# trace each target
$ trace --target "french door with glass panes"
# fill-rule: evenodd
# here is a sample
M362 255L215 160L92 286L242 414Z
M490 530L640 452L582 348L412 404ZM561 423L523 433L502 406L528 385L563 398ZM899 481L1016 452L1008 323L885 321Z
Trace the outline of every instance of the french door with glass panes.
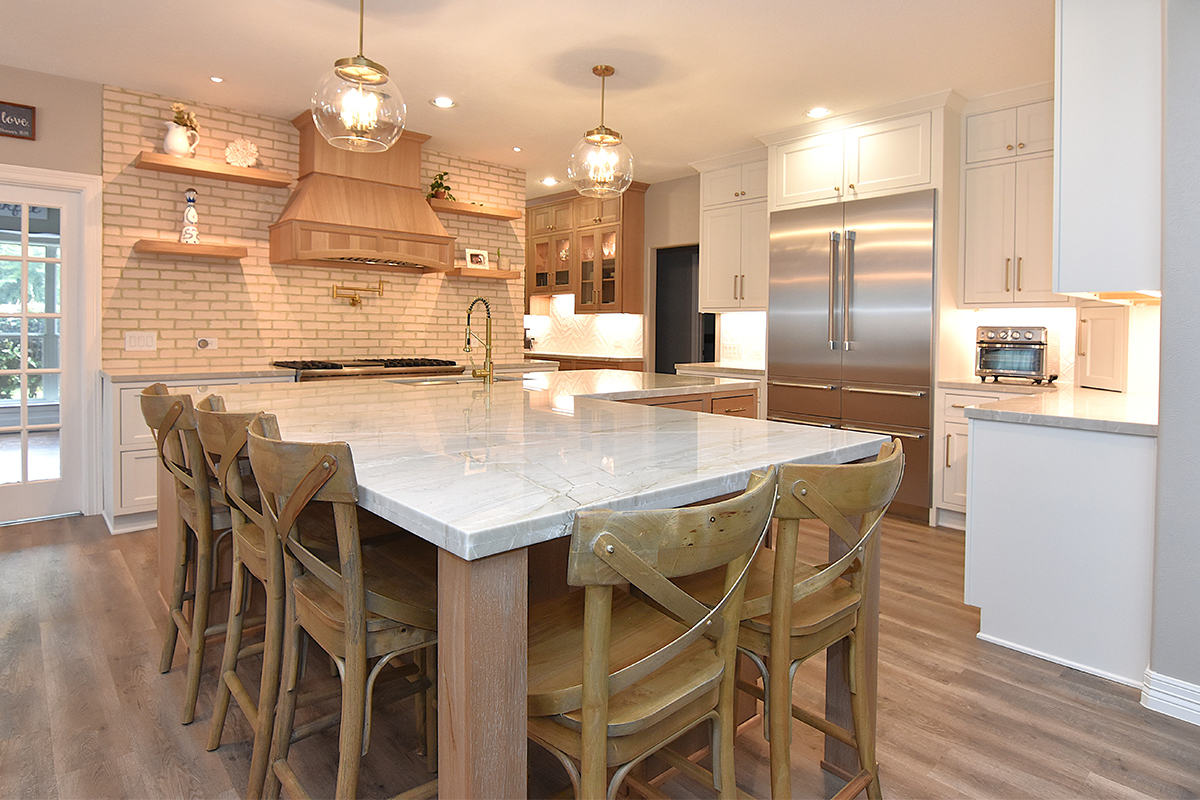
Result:
M82 461L77 332L74 325L76 294L70 289L79 278L78 195L53 190L0 186L0 523L82 511Z

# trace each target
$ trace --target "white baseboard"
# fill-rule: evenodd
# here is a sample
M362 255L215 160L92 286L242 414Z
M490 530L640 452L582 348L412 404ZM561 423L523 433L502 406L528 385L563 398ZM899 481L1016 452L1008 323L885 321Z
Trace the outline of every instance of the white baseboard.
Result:
M978 639L992 643L1054 663L1062 665L1124 685L1141 689L1143 683L1135 679L1108 672L1095 667L1071 661L985 634L981 632L976 635Z
M1158 712L1200 726L1200 685L1192 684L1164 675L1159 674L1148 668L1144 677L1141 704L1145 707Z

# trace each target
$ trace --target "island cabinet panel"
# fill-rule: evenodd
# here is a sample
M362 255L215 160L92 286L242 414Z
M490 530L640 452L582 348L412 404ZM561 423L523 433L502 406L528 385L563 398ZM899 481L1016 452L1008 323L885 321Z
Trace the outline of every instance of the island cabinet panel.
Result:
M718 391L631 399L624 402L660 407L681 409L705 413L750 418L757 418L757 389L720 392Z
M714 394L711 401L712 413L738 417L757 418L757 390L743 393L726 395Z

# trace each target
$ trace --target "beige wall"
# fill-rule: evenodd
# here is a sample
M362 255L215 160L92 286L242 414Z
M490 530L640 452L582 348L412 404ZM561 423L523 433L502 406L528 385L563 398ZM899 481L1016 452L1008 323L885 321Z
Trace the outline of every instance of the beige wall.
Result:
M31 141L0 136L0 163L30 167L96 175L101 174L101 85L0 65L0 101L36 107L36 140Z
M700 239L699 219L700 179L698 175L651 185L646 194L645 240L648 251L660 248L698 244ZM653 260L647 262L647 269L652 268Z
M131 164L140 150L159 150L173 99L105 86L104 125L103 367L108 370L237 368L264 369L275 358L358 356L388 354L446 358L467 363L461 350L466 307L477 294L489 298L494 318L495 357L499 362L520 360L522 344L523 282L456 278L438 274L414 275L363 270L282 266L268 263L268 225L277 219L290 191L135 169ZM223 162L225 145L241 135L256 143L261 167L296 174L298 137L289 121L222 108L188 104L198 117L202 139L196 157ZM469 161L436 151L436 139L427 144L421 172L425 180L445 169L458 200L524 207L524 171L500 165ZM142 238L177 239L186 187L196 188L201 241L245 244L250 254L242 260L138 255L132 252L133 242ZM521 268L523 260L524 220L498 221L445 214L439 216L456 242L459 260L465 247L485 249ZM381 277L385 283L385 297L366 295L360 308L331 297L332 285L374 286ZM134 330L154 331L158 337L157 351L124 351L125 333ZM197 337L216 337L218 350L197 350Z

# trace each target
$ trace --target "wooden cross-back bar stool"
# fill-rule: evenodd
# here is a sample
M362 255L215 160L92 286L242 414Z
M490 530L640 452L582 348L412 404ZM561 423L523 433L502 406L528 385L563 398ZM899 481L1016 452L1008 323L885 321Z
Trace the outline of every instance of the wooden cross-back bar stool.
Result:
M880 523L898 487L903 471L903 453L899 439L884 444L876 461L842 465L788 464L780 467L778 497L774 513L778 522L774 552L764 549L750 568L738 645L763 674L764 688L739 679L738 688L764 701L765 731L769 740L772 798L791 798L791 720L799 720L856 749L861 768L834 797L853 798L865 788L873 800L882 796L875 753L874 718L863 686L869 667L862 640L867 623L863 600L866 581L876 567ZM791 702L792 681L798 665L844 639L849 641L849 655L846 664L853 730L849 730ZM849 550L830 564L816 566L798 564L795 556L801 519L824 522ZM703 597L716 598L720 587L710 578L707 586L683 584Z
M713 775L705 775L726 799L737 796L733 768L734 662L746 568L770 521L776 490L775 468L754 475L744 494L721 502L679 509L619 512L587 511L577 514L569 548L568 583L585 589L535 605L530 611L528 655L528 736L560 759L570 775L578 798L611 800L623 781L652 797L657 793L629 771L652 752L666 755L665 746L701 722L711 720L713 727ZM708 607L672 584L673 579L709 569L721 574L723 595ZM686 758L672 760L698 771ZM638 596L621 587L626 582L639 592Z
M215 551L220 539L230 528L229 510L215 477L209 472L199 439L190 394L172 395L164 384L156 383L142 390L140 400L144 419L154 433L161 462L172 476L178 510L178 521L175 532L175 562L171 596L168 600L168 625L160 662L160 672L170 672L177 639L181 636L188 651L187 679L182 717L183 724L191 723L194 716L207 637L225 632L225 623L209 625L208 620L215 573ZM159 498L160 503L172 502L172 498ZM191 602L190 617L183 609Z
M283 665L269 770L264 795L276 799L282 785L292 797L310 797L289 760L294 739L340 723L339 758L335 798L357 797L360 760L369 746L373 696L382 701L417 695L417 715L431 772L436 769L437 547L399 528L376 544L362 542L357 504L358 488L350 446L344 442L312 443L281 441L275 416L259 414L248 427L248 451L262 501L264 532L277 537L282 544L285 598ZM336 661L342 684L340 711L295 729L301 638L305 632ZM325 504L332 508L338 557L331 564L316 554L304 533L306 509ZM436 779L397 796L414 799L437 796ZM406 653L414 653L414 663L394 670L386 687L380 673Z

